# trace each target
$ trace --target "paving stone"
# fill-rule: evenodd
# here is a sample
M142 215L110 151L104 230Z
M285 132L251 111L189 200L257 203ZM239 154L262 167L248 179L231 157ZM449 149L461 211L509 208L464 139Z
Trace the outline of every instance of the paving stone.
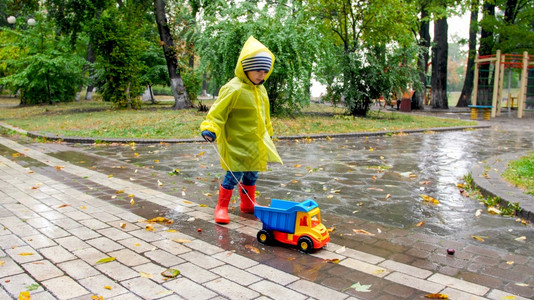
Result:
M207 299L213 299L217 294L203 286L197 283L186 278L181 277L174 280L164 283L163 286L168 289L173 291L180 296L186 299L196 299L200 300Z
M119 241L124 239L131 238L131 235L117 228L110 227L105 229L97 230L97 232L101 235L111 239L115 241Z
M71 299L82 296L87 295L89 298L89 291L72 279L66 276L61 276L63 277L58 277L41 282L51 293L59 299Z
M22 267L34 278L39 281L42 281L56 277L62 276L64 275L63 271L62 271L55 266L48 260L40 260L42 261L37 261L29 263L23 264Z
M333 300L338 299L343 299L347 298L347 295L343 293L334 290L320 285L315 283L303 280L298 280L286 286L289 288L301 293L317 299L329 299Z
M148 263L146 264L140 265L132 268L136 271L139 272L140 276L142 274L146 274L150 279L161 284L161 283L166 282L169 278L165 277L161 274L169 268L167 268L157 264L152 263Z
M95 275L97 276L86 277L80 280L80 284L90 291L92 294L104 297L104 299L108 299L128 292L129 291L118 283L106 276L102 275Z
M432 272L422 269L390 260L387 260L383 262L378 265L382 267L384 267L383 268L404 273L413 276L424 279L427 278L432 275Z
M68 237L64 237L56 239L55 241L63 247L68 250L72 252L73 252L87 248L90 248L91 246L82 240L74 236L66 236Z
M48 237L52 239L56 239L57 238L70 236L70 233L58 226L47 226L49 227L40 228L39 231Z
M69 261L56 264L60 268L65 272L71 277L75 279L81 279L86 277L93 276L100 273L95 269L85 262L81 260L71 260Z
M4 235L0 236L0 247L3 249L9 249L14 247L18 247L27 245L26 242L14 234L7 234L9 235Z
M29 245L35 249L39 249L43 248L57 245L54 241L40 234L40 235L27 236L24 239Z
M109 227L109 225L97 219L91 218L92 219L81 220L80 223L85 226L91 229L96 230L107 228Z
M230 299L251 299L260 296L260 294L248 288L242 286L223 278L219 278L205 283L204 285L209 288L216 291L220 294Z
M134 236L148 243L157 241L162 239L164 238L159 235L158 235L153 232L148 231L143 228L143 229L131 231L129 233Z
M197 252L192 251L179 255L183 260L189 261L205 269L210 269L224 264L224 263L210 256Z
M298 280L298 277L276 269L267 265L259 264L245 270L260 277L265 278L275 283L286 286L292 282Z
M263 279L250 273L229 265L222 265L224 266L217 267L209 271L217 274L222 277L235 282L242 285L246 286L259 281Z
M13 295L15 299L18 297L21 291L27 291L29 286L33 289L32 293L36 293L44 291L43 287L27 274L21 273L23 274L19 274L10 276L2 278L2 286L9 294Z
M245 269L249 268L258 264L258 262L256 261L235 253L230 251L225 251L227 252L221 252L214 255L213 256L214 258L219 260L225 263L225 264L229 264L241 269Z
M106 237L100 237L93 239L85 241L92 246L103 252L110 252L119 250L124 248L123 246Z
M118 241L118 243L124 246L129 249L134 251L138 253L142 253L148 251L153 250L155 247L149 243L146 242L138 238L134 237L130 238Z
M184 262L184 260L172 254L162 250L155 250L153 251L147 251L144 255L148 258L161 265L166 267L170 267Z
M120 250L108 253L108 255L112 257L116 257L117 261L121 262L127 266L135 266L147 263L149 262L149 260L142 256L128 249L122 249Z
M201 284L219 277L219 276L211 272L191 263L187 262L173 267L171 268L179 270L181 275L197 283Z
M21 264L40 260L43 258L36 250L28 246L25 246L21 247L17 247L13 249L8 249L4 251L16 262Z
M422 279L398 272L394 272L385 277L386 280L389 280L399 284L407 286L430 293L437 293L442 290L445 286L441 284L433 283Z
M224 251L224 250L217 246L212 245L208 243L198 239L194 239L196 240L193 240L189 243L187 243L187 247L188 247L201 252L210 256L218 253Z
M480 300L487 299L487 298L474 295L470 293L468 293L464 291L457 290L453 288L449 287L447 287L440 293L448 295L450 299L465 300Z
M254 290L263 295L267 296L271 299L279 299L283 300L288 299L296 300L303 299L307 299L308 296L299 293L285 287L266 280L264 280L253 284L248 287L253 290Z
M143 298L148 299L152 299L157 298L168 295L173 293L172 291L147 278L137 277L139 278L135 278L128 280L120 282L125 288L133 292Z
M24 271L13 259L9 258L4 258L0 259L4 262L0 268L1 271L0 276L1 278L14 275L17 274L23 273Z
M350 258L347 258L347 259L340 261L339 264L361 272L379 277L383 277L388 275L391 272L388 269L371 264L365 262Z
M74 251L73 254L91 265L95 265L97 261L101 260L100 259L108 257L108 255L96 249L91 247L92 248L86 248L79 250Z
M139 276L138 272L116 261L112 261L112 262L100 264L96 265L95 268L115 280L120 281L127 280Z
M189 243L181 243L177 242L172 239L165 239L167 240L162 240L150 243L154 246L161 249L166 251L174 255L179 255L188 252L193 250L189 247L183 246Z
M66 230L74 236L84 241L91 239L97 238L101 236L99 233L89 228L85 227L75 227L77 228L68 229Z
M34 217L36 218L31 218L26 220L26 223L31 226L37 229L44 228L45 228L54 224L52 223L45 218L41 217Z

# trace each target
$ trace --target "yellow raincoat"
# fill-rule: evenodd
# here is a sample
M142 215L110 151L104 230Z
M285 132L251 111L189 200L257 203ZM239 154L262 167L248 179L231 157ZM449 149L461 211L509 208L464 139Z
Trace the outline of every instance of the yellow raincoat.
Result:
M271 70L266 74L264 81L272 74L275 57L266 46L251 36L243 46L235 70L235 77L221 88L217 99L210 109L205 121L200 126L200 131L209 130L216 134L217 147L226 164L221 161L222 168L228 171L238 172L253 171L267 171L267 162L282 162L280 157L271 138L273 131L270 116L270 106L267 92L263 84L256 85L250 81L243 70L241 62L246 58L251 57L260 52L268 52L272 58Z

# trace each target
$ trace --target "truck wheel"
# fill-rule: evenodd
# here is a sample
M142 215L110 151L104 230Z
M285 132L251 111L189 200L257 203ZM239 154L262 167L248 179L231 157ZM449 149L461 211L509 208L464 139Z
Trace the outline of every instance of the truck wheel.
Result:
M298 247L302 252L309 253L314 249L313 246L313 241L308 237L304 236L304 237L299 238L298 243Z
M265 244L269 244L272 242L273 236L272 238L272 233L269 231L263 229L259 231L257 235L257 239L260 243Z

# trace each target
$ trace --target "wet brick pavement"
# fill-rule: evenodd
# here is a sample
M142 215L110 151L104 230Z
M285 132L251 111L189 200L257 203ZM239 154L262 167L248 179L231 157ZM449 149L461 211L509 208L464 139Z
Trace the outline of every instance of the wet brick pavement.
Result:
M429 193L442 200L442 193L453 193L446 187L459 178L448 174L432 179L448 169L441 167L427 174L405 161L407 153L425 144L431 151L418 154L423 156L436 152L427 133L386 139L380 138L360 138L354 141L279 142L286 158L286 166L275 166L261 178L259 203L266 205L270 198L291 198L308 197L326 188L319 196L325 225L336 229L331 233L332 241L326 248L309 255L303 254L291 247L261 245L254 239L261 224L249 215L239 215L237 202L232 203L232 222L226 226L214 225L212 218L216 187L221 176L215 154L207 144L131 146L126 144L97 147L68 144L36 144L29 140L0 138L0 219L3 229L0 233L0 272L0 298L16 298L21 291L31 290L32 299L88 299L95 294L108 299L213 299L218 297L234 299L301 299L423 299L425 294L441 292L458 299L532 299L534 282L532 227L518 224L515 220L486 215L469 229L448 223L444 216L457 217L463 209L454 205L457 199L441 201L450 209L433 215L431 207L407 204L405 199L418 198L418 193ZM509 152L526 151L533 140L520 134L512 136L515 142L505 142L495 129L475 131L476 146L487 146L481 139L486 138L505 147L477 152L470 160L474 164L462 165L452 161L459 173L476 167L477 162ZM417 227L412 224L422 219L416 214L411 218L395 216L395 210L412 208L424 216L429 226ZM146 231L144 220L161 216L174 220L173 224L157 224L154 231ZM442 139L468 139L474 132L443 133ZM168 268L178 269L181 273L177 278L165 279L160 273ZM366 155L358 159L328 158L330 152L338 154ZM426 179L438 181L447 179L450 183L428 187L419 184ZM360 292L351 287L356 283L369 286L369 292ZM487 236L485 243L470 239L472 234ZM368 230L372 235L354 235L354 228ZM95 262L106 257L116 257L116 261L100 264ZM463 201L459 206L470 206L472 219L476 205ZM404 143L404 150L390 149L392 143ZM447 255L444 248L456 248L456 255ZM304 159L302 154L315 152L319 155ZM386 170L375 170L380 165L393 166ZM525 236L527 241L515 241L516 236ZM170 175L172 169L180 167L179 173ZM406 172L417 174L416 181ZM428 162L423 169L434 169ZM383 155L390 163L381 163ZM392 193L389 203L384 197ZM379 204L368 210L381 197ZM454 143L448 151L460 145ZM451 161L438 161L445 165Z

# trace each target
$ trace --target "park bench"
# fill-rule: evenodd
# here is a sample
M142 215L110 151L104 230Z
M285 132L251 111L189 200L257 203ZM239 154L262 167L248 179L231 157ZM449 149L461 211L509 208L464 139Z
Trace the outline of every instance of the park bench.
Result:
M471 118L472 120L476 120L478 117L478 110L481 109L483 110L483 119L486 120L490 120L492 106L482 105L468 105L468 106L471 110Z

